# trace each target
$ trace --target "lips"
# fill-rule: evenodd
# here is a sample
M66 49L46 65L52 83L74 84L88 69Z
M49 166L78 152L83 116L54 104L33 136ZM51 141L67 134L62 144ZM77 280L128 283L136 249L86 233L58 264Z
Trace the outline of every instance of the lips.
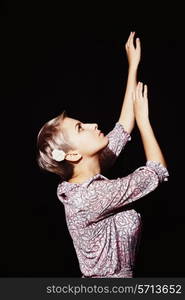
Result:
M99 135L103 134L100 130L98 135L101 136Z

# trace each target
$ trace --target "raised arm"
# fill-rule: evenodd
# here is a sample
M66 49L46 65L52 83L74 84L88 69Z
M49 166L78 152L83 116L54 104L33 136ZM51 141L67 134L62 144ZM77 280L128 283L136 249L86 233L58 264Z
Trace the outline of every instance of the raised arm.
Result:
M133 108L133 101L132 94L136 87L137 83L137 73L138 67L140 60L141 54L141 50L140 41L138 37L136 40L136 48L134 45L134 38L135 32L131 32L127 41L125 45L125 48L128 61L128 76L126 89L123 101L123 103L120 115L118 122L122 124L125 130L130 134L134 126L135 118Z
M143 85L140 81L137 85L136 89L133 93L134 110L136 119L137 125L139 129L142 140L143 145L147 161L155 161L160 163L164 166L166 167L166 163L163 155L159 145L156 139L151 125L149 120L148 105L147 87L145 84L143 92Z
M169 175L164 157L157 141L155 137L149 120L148 111L148 107L147 86L145 85L143 92L143 84L139 82L132 96L135 116L136 120L141 136L147 161L145 166L140 167L132 173L125 177L119 178L118 179L97 181L89 187L90 203L89 225L91 222L95 222L113 213L116 213L118 209L138 199L143 197L157 188L158 184L167 181ZM94 199L94 195L96 195L96 202Z

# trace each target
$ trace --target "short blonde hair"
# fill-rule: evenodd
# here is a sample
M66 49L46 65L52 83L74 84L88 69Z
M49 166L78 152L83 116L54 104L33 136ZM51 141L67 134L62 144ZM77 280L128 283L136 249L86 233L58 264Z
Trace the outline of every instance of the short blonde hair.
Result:
M52 152L55 148L65 151L63 152L67 152L70 150L74 150L72 146L67 141L66 135L64 130L61 125L65 117L67 117L67 112L64 110L60 115L49 121L43 125L38 134L37 139L37 160L39 167L43 170L51 172L56 174L60 176L63 180L67 180L72 177L74 168L73 164L66 160L60 162L56 161L52 158Z

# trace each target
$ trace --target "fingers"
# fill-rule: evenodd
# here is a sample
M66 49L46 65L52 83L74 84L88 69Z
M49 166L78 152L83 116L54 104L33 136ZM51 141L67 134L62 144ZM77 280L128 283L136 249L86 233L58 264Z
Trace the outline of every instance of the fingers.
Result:
M140 46L140 39L138 38L136 38L136 48L139 48Z
M147 98L148 90L146 83L144 86L144 90L143 88L143 84L142 82L138 82L138 83L137 85L134 93L135 99L135 100L139 99L137 100L144 98L146 99Z
M126 50L128 50L130 46L131 49L132 47L138 50L140 50L141 47L140 40L139 38L136 38L136 48L134 45L134 40L135 32L130 32L130 34L127 41L125 45Z
M148 97L147 93L148 95L148 89L146 83L144 86L144 98L147 98Z
M130 38L132 34L132 32L130 32L130 34L126 43L126 46L129 42Z
M128 46L129 48L132 44L133 46L133 41L135 33L136 32L132 32L132 34L130 36Z
M133 43L133 39L135 34L135 32L131 32L127 41L125 45L126 48L130 47Z
M139 97L142 98L143 94L142 96L143 88L143 83L141 82L139 82Z

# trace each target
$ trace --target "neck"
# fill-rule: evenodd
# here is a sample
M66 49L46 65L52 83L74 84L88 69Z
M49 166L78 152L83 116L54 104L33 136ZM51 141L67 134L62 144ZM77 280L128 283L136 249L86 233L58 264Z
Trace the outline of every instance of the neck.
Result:
M88 179L89 178L93 177L95 175L100 173L101 171L99 160L99 158L97 157L92 157L94 158L89 158L85 160L85 159L81 162L79 164L75 169L72 178L67 181L69 182L76 183L80 183Z

